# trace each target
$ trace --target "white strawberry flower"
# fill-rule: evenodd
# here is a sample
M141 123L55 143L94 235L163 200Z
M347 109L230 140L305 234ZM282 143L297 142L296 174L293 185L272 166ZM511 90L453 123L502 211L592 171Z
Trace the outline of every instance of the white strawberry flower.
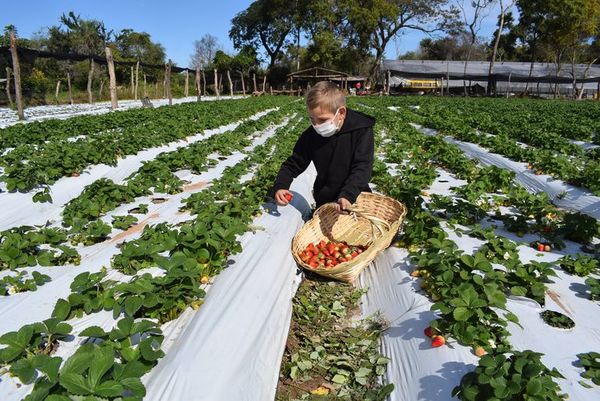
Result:
M489 339L488 342L491 348L492 347L494 350L496 347L496 345L494 341L495 340Z
M17 290L15 286L9 286L8 289L8 295L13 295L17 293Z
M508 260L511 259L511 256L509 252L505 252L505 254L503 256L504 260Z

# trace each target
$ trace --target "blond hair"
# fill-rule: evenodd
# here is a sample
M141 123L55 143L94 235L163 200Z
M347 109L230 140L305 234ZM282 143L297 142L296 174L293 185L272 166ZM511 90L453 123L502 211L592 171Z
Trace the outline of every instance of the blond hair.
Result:
M345 95L341 89L335 84L329 81L320 81L312 87L307 94L306 99L306 103L309 110L312 110L319 107L334 113L341 107L346 105Z

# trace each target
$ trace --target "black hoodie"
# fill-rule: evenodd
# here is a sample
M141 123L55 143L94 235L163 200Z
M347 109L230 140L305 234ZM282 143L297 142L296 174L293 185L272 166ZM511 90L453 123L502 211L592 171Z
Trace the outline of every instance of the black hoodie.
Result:
M312 161L316 168L318 174L313 187L314 197L318 207L327 202L335 202L342 197L353 203L361 192L370 192L369 183L372 173L374 154L374 137L372 128L375 123L375 119L360 112L347 109L347 114L340 130L332 136L327 138L320 136L311 126L302 133L295 146L292 154L282 165L271 192L272 196L280 189L289 189L293 179L302 173Z

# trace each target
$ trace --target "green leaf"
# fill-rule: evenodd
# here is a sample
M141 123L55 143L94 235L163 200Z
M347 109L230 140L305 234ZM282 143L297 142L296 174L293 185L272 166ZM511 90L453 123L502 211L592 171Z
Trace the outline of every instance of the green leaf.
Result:
M145 387L139 378L135 377L132 377L121 380L121 383L125 389L130 390L133 394L131 395L138 397L143 397L146 395L146 391Z
M59 381L60 385L66 389L69 392L75 395L87 395L92 394L92 389L88 386L86 381L84 377L80 374L74 373L66 373L60 375Z
M84 337L105 338L109 335L100 327L98 326L90 326L83 330L80 334L80 336Z
M139 309L142 306L143 302L142 298L138 296L131 296L126 299L124 303L124 309L125 313L129 316L134 316L134 315Z
M109 380L102 383L94 388L94 394L103 397L116 397L120 396L123 392L124 388L119 382L113 380Z
M358 371L355 373L355 377L359 378L360 377L366 377L370 375L371 373L371 369L363 367L360 367Z
M89 370L88 379L89 386L93 389L96 389L102 378L110 369L115 363L115 359L114 350L109 346L99 346L94 351L94 357L93 361Z
M541 392L542 388L542 386L541 381L537 378L531 378L527 384L526 390L528 395L532 395L533 396L537 395Z
M71 305L70 304L67 300L63 299L59 299L56 304L54 309L52 313L52 317L54 317L62 321L67 319L69 315L71 309Z
M62 362L62 358L58 357L51 357L47 355L42 354L34 356L32 360L33 366L39 370L47 376L50 382L55 383L58 381L58 374L60 366Z
M472 312L467 309L468 308L462 307L458 307L454 309L453 314L454 319L458 321L465 321L469 319L472 315Z
M336 374L332 379L333 382L339 384L345 384L347 380L347 377L339 374Z
M36 371L31 361L28 359L23 358L18 360L11 364L10 369L10 373L18 377L20 381L24 384L29 384L35 379Z

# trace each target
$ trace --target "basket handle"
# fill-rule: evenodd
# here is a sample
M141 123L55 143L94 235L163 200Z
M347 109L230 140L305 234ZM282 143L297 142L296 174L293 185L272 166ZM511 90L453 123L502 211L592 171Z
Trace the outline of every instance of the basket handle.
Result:
M384 220L370 214L364 209L357 206L352 205L346 209L348 211L360 217L367 219L371 224L373 234L373 238L376 238L378 236L382 236L385 230L389 230L391 225ZM379 235L376 234L376 230L377 231Z
M372 231L372 235L373 239L383 235L384 230L390 230L390 224L383 220L371 214L366 210L355 205L353 205L346 209L346 210L352 214L352 215L364 218L370 222ZM319 207L314 213L314 215L319 215L323 210L336 207L337 203L332 201L331 203L327 203Z

